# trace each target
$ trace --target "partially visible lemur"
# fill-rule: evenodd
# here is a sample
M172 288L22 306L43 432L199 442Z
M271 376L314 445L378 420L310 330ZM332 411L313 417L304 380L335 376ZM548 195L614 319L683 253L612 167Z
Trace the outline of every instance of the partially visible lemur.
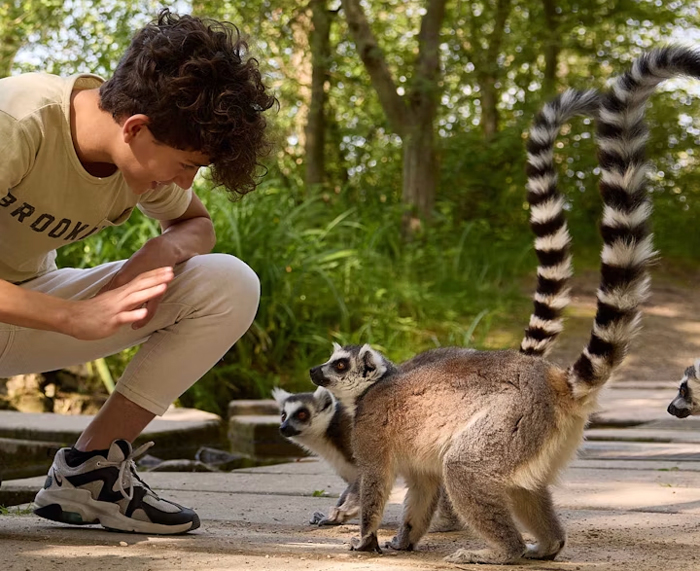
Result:
M700 415L700 359L697 359L694 364L686 369L680 383L678 394L669 405L667 410L670 414L680 418L685 418L692 415Z
M336 348L328 362L310 370L313 382L328 389L349 408L356 408L352 447L361 473L361 539L355 550L380 551L376 534L389 490L398 472L409 482L402 525L390 547L409 550L420 540L429 522L442 480L456 511L492 548L480 551L459 550L447 559L456 563L513 563L521 557L552 560L565 544L565 532L553 508L549 487L577 450L601 388L622 360L640 322L639 306L648 293L647 267L654 254L648 224L651 208L644 184L647 166L643 157L647 133L643 120L645 103L660 81L679 74L697 75L700 70L700 52L683 48L667 48L648 53L636 60L631 70L615 80L608 94L567 92L546 106L535 121L529 145L529 193L539 266L535 310L519 353L514 351L485 352L451 348L428 351L403 364L401 370L368 345ZM565 370L545 360L543 356L560 330L560 312L566 304L569 272L568 237L552 163L551 144L562 122L576 113L598 114L598 141L604 211L601 228L604 243L597 311L590 340L574 364ZM514 522L517 518L536 539L536 544L526 546Z
M357 516L360 510L359 501L359 475L352 452L351 443L353 418L349 411L324 387L320 387L314 392L292 394L280 388L273 389L272 394L280 409L281 416L280 433L285 437L310 452L319 456L329 462L335 471L347 484L336 505L327 516L320 512L315 512L309 523L316 525L340 525Z
M359 473L351 449L353 415L324 387L318 387L317 391L293 394L279 388L273 389L272 394L280 409L281 416L280 433L285 437L310 452L329 462L335 471L347 484L336 505L327 516L320 512L315 512L309 522L314 525L338 525L343 524L357 516L360 512L359 493ZM462 529L462 524L443 491L440 498L439 507L433 519L432 531L450 531Z

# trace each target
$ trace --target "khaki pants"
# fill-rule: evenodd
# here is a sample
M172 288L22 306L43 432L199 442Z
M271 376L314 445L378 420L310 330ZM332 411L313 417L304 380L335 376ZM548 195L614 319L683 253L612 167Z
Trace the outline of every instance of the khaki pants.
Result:
M234 257L221 254L210 254L195 257L175 267L175 276L164 296L153 319L143 328L134 331L128 324L112 337L95 341L83 341L58 333L29 329L0 323L0 377L49 371L94 360L139 344L143 344L118 381L116 390L133 402L155 414L162 415L170 404L212 367L249 328L256 314L260 292L259 279L246 264ZM125 261L104 264L90 269L59 269L25 283L21 287L66 299L77 300L90 298L109 282Z

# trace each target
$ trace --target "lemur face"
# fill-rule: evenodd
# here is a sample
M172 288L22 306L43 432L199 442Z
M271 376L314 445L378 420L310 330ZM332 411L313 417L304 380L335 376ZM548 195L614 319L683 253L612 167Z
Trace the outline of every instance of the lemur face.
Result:
M332 394L323 387L319 387L315 392L292 394L279 388L273 389L272 394L280 409L281 418L279 431L284 437L303 442L305 438L311 437L316 438L324 434L334 414L335 404Z
M319 386L325 387L342 403L347 406L352 407L357 399L363 394L368 387L381 378L386 372L388 368L386 359L379 353L366 344L362 346L348 345L344 347L334 343L334 350L329 361L310 370L310 376L313 383Z
M668 407L667 411L671 414L679 418L686 418L687 416L700 414L700 359L692 366L687 368L681 381L678 394Z

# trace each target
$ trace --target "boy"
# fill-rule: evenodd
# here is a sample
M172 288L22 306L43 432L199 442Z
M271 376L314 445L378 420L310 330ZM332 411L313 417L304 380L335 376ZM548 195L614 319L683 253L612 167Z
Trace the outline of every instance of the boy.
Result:
M268 150L263 113L276 102L262 83L256 60L244 57L247 48L232 25L163 11L156 21L137 32L110 81L84 73L66 79L44 74L27 74L0 80L0 305L0 377L52 370L92 360L142 343L107 402L72 447L58 451L44 487L35 498L37 515L68 523L100 523L109 529L163 534L182 533L200 526L196 512L159 497L135 474L131 443L149 423L218 361L252 324L259 300L259 281L250 267L232 256L209 253L216 242L211 218L190 187L200 166L210 166L214 182L239 195L255 189L258 158ZM55 249L126 221L135 206L161 223L162 234L146 242L131 258L88 269L55 268Z

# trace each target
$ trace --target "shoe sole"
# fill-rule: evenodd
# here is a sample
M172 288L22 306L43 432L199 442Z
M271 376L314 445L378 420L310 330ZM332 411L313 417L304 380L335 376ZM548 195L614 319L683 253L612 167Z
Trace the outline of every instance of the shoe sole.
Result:
M75 525L101 524L104 528L113 531L161 535L178 535L199 528L199 521L192 521L177 525L167 525L137 520L125 516L120 512L117 504L94 500L88 490L74 489L57 491L42 489L37 495L34 502L37 507L33 512L38 516L54 521Z

